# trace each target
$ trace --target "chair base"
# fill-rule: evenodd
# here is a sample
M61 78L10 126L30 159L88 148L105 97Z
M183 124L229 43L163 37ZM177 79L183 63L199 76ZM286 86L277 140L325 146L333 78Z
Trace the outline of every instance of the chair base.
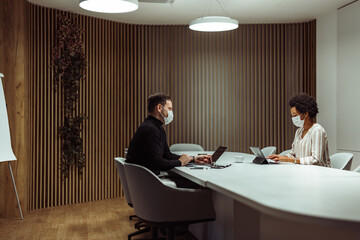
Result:
M150 227L146 227L142 229L132 233L128 235L128 240L131 240L131 238L140 234L142 234L150 231L151 229Z
M191 224L196 223L209 221L213 221L216 219L208 219L198 220L183 222L150 222L143 219L139 217L139 219L143 221L147 226L151 226L152 230L152 236L151 240L156 240L163 239L170 240L174 240L178 232L176 232L176 227L179 226L187 226ZM165 232L161 229L166 229L166 234L167 238L158 238L157 235L157 230L155 231L154 229L160 229L165 236ZM188 230L181 232L181 235L188 233Z
M151 238L146 240L166 240L166 238L159 238L158 235L158 229L155 227L147 227L145 228L144 228L140 230L135 232L128 235L128 240L131 240L131 238L137 235L142 234L148 232L152 231L151 232Z
M130 215L129 218L129 220L138 220L138 217L135 215Z
M148 227L148 225L145 225L147 224L141 221L137 221L139 222L136 222L134 226L135 226L135 228L139 230L143 227Z

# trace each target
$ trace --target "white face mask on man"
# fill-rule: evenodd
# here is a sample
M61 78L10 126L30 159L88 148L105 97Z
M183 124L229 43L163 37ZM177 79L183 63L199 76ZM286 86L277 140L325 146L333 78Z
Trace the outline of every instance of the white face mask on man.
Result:
M306 118L305 116L304 120L301 120L301 115L297 115L299 116L292 117L292 121L295 126L301 128L305 125L304 124Z
M167 110L168 112L168 116L166 117L161 114L161 111L160 113L161 115L164 119L164 124L167 125L172 122L173 118L174 118L173 111L171 110Z

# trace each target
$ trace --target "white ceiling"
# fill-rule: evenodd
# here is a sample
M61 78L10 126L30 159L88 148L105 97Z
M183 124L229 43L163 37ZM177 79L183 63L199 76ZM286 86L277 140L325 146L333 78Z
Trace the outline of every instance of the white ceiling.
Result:
M230 16L242 23L293 23L310 21L318 17L341 7L354 1L355 0L176 0L172 5L168 3L145 3L139 2L139 9L131 13L113 14L104 14L89 12L80 8L77 0L28 0L29 2L43 6L72 12L85 15L126 23L166 25L173 24L186 24L195 19L206 15L210 12L211 15L215 15ZM217 1L223 2L222 6L228 14L228 15L222 11Z

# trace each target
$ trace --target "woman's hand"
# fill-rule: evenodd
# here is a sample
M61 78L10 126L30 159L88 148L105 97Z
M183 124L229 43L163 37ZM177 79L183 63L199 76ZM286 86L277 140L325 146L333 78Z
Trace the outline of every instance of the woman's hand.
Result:
M211 163L212 161L211 159L212 155L199 155L195 157L195 162L198 163Z
M273 154L269 156L266 158L276 161L289 162L293 162L293 163L295 162L295 158L287 157L289 156L285 156Z

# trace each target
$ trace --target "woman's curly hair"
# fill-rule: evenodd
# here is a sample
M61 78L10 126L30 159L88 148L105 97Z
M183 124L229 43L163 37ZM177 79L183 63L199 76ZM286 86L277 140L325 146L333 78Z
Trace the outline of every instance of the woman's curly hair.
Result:
M294 107L302 114L308 112L310 117L312 118L316 117L317 113L319 112L315 98L304 93L300 93L292 97L289 101L289 105L291 108Z

